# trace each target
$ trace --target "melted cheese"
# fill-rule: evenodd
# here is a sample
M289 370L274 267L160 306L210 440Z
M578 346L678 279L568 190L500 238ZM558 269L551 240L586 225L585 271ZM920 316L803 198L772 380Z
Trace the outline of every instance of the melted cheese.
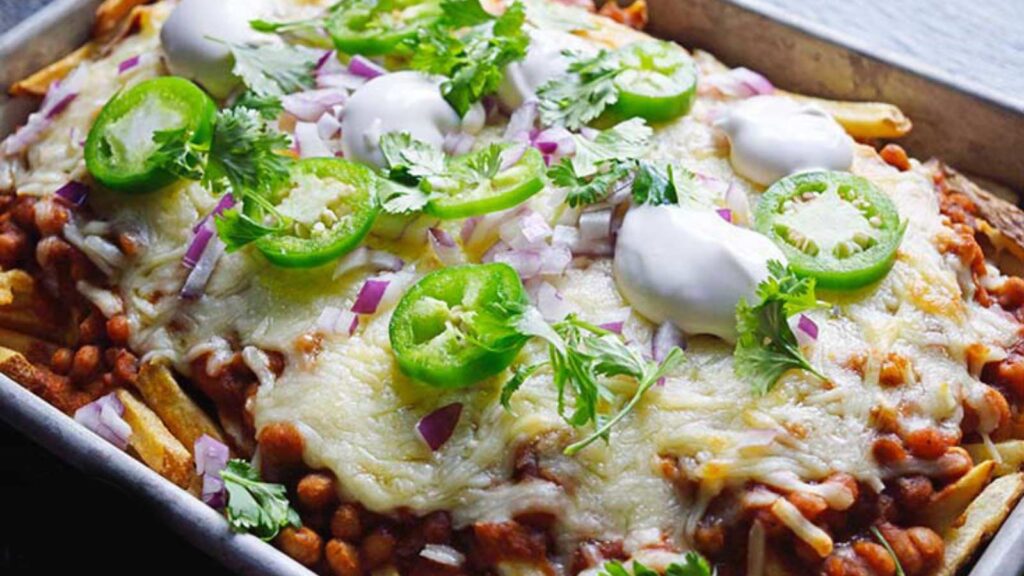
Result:
M208 370L240 349L263 383L253 406L257 428L272 422L293 422L306 438L305 461L334 472L345 495L378 512L450 510L458 526L506 519L524 510L548 509L558 514L559 551L570 554L573 544L588 538L624 538L655 533L681 549L714 495L750 481L816 491L840 508L847 496L814 483L839 470L880 489L885 473L871 458L871 414L878 406L913 420L955 429L963 416L962 400L981 397L985 389L965 363L971 345L1004 351L1017 337L1019 325L1005 313L980 307L962 287L963 265L936 249L945 229L928 175L920 166L900 173L884 164L870 148L856 147L851 171L870 179L890 196L909 225L892 272L878 285L853 294L828 294L836 309L810 311L821 332L809 359L830 379L829 387L800 373L788 373L770 394L758 397L732 373L732 346L712 336L690 338L686 364L652 391L612 433L610 444L596 443L570 459L560 450L579 435L559 417L550 373L537 373L513 398L512 415L501 408L497 397L505 374L465 390L441 391L413 383L395 368L386 330L394 298L387 300L378 314L364 318L354 337L328 337L315 358L297 352L294 343L313 328L324 306L347 309L369 273L358 269L335 279L332 266L309 270L274 269L251 249L223 255L202 298L190 303L176 297L187 273L180 265L193 225L213 208L217 200L196 183L183 183L149 195L92 194L90 204L106 223L78 222L73 230L88 253L114 272L121 302L133 325L132 347L142 355L167 357L188 374L191 360L208 353ZM157 31L145 30L117 45L107 58L85 64L89 77L81 93L23 159L0 158L0 185L23 194L49 195L69 179L85 179L81 142L98 110L119 88L165 72L154 58L129 75L118 76L117 63L130 56L159 50ZM719 142L708 120L717 102L701 96L690 114L657 129L651 157L671 158L698 173L728 182L756 203L759 187L732 172L728 148ZM550 280L571 310L596 321L626 305L615 284L610 260L598 259ZM408 261L405 283L437 266L421 232L433 223L426 218L396 227L417 240L395 241L384 219L369 244L396 252ZM414 431L417 420L437 407L457 400L466 407L451 440L432 453ZM878 358L892 350L912 360L914 378L902 387L884 388L878 384ZM545 469L560 480L512 482L512 458L518 445L531 445ZM780 519L821 553L832 544L778 500L772 505ZM128 260L100 236L110 230L136 234L146 245L141 256ZM553 223L565 214L553 190L547 190L531 200L531 207ZM625 336L642 349L649 347L653 327L634 313L625 324ZM265 369L259 349L282 351L289 360L277 379ZM663 473L663 462L671 461L698 489L684 494ZM280 18L309 12L281 0L272 7ZM543 346L531 342L519 360L530 363L543 357ZM856 354L869 358L863 377L846 366ZM605 25L589 35L606 39L621 36L619 27ZM635 383L624 380L608 384L625 395ZM83 292L114 307L113 301L83 285ZM701 189L704 204L722 202L713 192ZM501 130L499 126L478 139L481 146ZM169 6L160 4L155 21L165 17ZM656 553L640 548L635 557Z

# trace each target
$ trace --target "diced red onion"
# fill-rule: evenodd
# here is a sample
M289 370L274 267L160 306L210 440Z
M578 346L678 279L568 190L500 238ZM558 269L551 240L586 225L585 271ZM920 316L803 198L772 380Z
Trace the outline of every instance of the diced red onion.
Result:
M632 197L632 190L635 177L635 173L631 172L628 176L618 181L609 195L607 202L613 206L618 206L627 200Z
M531 251L507 250L493 255L493 261L507 264L516 270L520 277L524 279L532 278L540 273L541 265L541 259L539 254Z
M327 50L319 57L316 63L314 70L316 74L320 73L330 64L331 60L338 61L335 57L336 53L334 50ZM338 63L339 69L340 67L340 63Z
M339 278L351 271L362 268L367 268L378 271L388 271L395 272L401 270L404 266L404 260L388 252L370 249L362 246L348 254L339 261L333 273L332 279Z
M704 77L700 84L723 95L743 98L774 93L774 86L763 76L746 68L740 67L728 71L714 74Z
M506 170L510 168L520 161L528 148L528 145L524 143L518 143L506 148L501 152L500 159L500 166L501 170Z
M722 208L724 209L717 209L716 212L722 219L729 223L733 223L733 215L731 210Z
M317 76L316 81L317 88L326 89L343 89L353 91L357 89L367 82L365 78L354 75L345 71L332 74L321 74Z
M504 140L509 141L517 141L528 142L530 139L530 134L534 127L538 117L538 102L535 100L528 100L512 113L504 134Z
M301 121L308 122L316 122L326 113L331 111L334 107L343 105L347 102L348 94L345 90L334 88L323 88L290 94L280 97L283 109Z
M351 58L348 66L348 70L351 74L368 79L372 79L388 73L387 70L378 64L360 55L356 55Z
M225 244L215 235L207 244L187 278L180 293L181 297L185 299L195 299L202 295L219 259L225 250Z
M235 200L231 193L225 193L220 199L212 211L196 223L193 227L193 232L198 232L200 228L207 226L211 219L220 215L225 211L231 208L235 205Z
M452 403L438 409L423 417L417 424L417 430L431 451L436 451L450 439L459 421L463 407L461 403Z
M316 124L319 136L322 140L327 141L335 139L339 137L341 132L341 124L336 115L332 112L328 111L321 115Z
M611 322L607 322L599 324L598 327L611 332L621 335L624 327L624 321L615 321Z
M544 319L550 322L562 320L572 311L572 307L562 296L555 287L545 281L538 288L536 297L537 303L537 307Z
M672 323L666 321L659 326L652 338L652 357L656 362L660 362L666 358L671 350L677 347L683 350L686 350L686 341L681 331Z
M815 343L819 333L819 329L816 323L810 318L804 314L800 314L795 323L795 327L793 331L799 346L806 346Z
M575 154L576 148L576 144L572 134L564 128L560 127L553 127L544 130L537 134L533 140L533 144L545 157L545 161L549 164L560 160L565 157Z
M359 316L350 310L343 310L339 308L331 306L327 306L322 311L317 320L316 324L318 331L324 334L345 334L349 336L353 335L358 325L359 321Z
M459 235L463 238L463 246L468 250L482 250L487 242L493 241L496 230L506 221L519 217L529 208L521 205L507 210L491 213L480 217L468 219Z
M118 65L118 74L123 74L128 71L136 67L140 62L140 55L136 55L120 62Z
M731 210L734 222L740 224L748 224L751 220L751 209L748 196L737 186L733 183L730 183L724 194L724 200L727 207Z
M454 132L447 134L443 142L442 148L445 153L452 156L456 156L463 155L469 152L475 142L475 138L473 135L461 132Z
M572 261L572 254L568 247L562 246L552 246L541 249L540 256L541 260L539 273L542 275L560 275L564 273L566 269Z
M555 225L552 235L552 245L556 246L573 247L579 242L580 236L579 230L575 227L563 225Z
M329 157L333 157L334 153L321 138L316 124L308 122L298 122L295 126L295 141L299 158Z
M74 420L122 450L126 448L132 432L131 427L123 420L124 406L113 391L112 392L80 408L74 413Z
M428 231L428 240L435 254L440 261L446 265L450 266L460 263L462 259L461 253L454 239L449 233L442 229L438 228L430 228Z
M25 124L0 144L0 154L9 156L19 154L39 140L42 134L52 123L53 118L64 110L76 98L86 79L86 72L84 66L79 66L64 78L51 84L42 102L38 111L30 115Z
M519 250L535 249L545 244L552 233L552 229L541 215L529 209L523 217L517 220L510 220L501 225L499 232L501 239L509 245L512 249Z
M55 193L56 196L64 201L71 206L80 207L84 204L90 191L88 186L80 182L72 180L60 187Z
M374 279L368 279L361 288L354 303L350 311L360 314L371 314L375 313L390 283L390 280Z
M220 472L225 469L230 455L229 448L223 443L203 433L194 443L194 452L196 472L202 479L201 498L203 502L215 508L221 508L225 503L225 494L223 481L220 476Z
M200 226L196 231L187 249L182 261L185 268L190 270L194 269L197 263L202 256L210 241L215 234L213 228L206 226Z

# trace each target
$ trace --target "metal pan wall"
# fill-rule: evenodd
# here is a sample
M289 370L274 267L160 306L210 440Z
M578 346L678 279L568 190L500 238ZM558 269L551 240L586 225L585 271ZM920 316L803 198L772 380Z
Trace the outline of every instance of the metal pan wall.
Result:
M730 65L743 65L764 73L778 85L792 91L832 98L887 101L900 106L915 122L912 134L901 141L916 157L936 156L983 179L1024 191L1024 105L974 87L961 85L953 78L862 45L855 39L843 37L752 0L650 0L651 34L710 51ZM255 537L232 535L218 513L90 432L4 376L0 375L0 418L63 459L147 498L161 517L188 540L239 573L258 576L312 576L311 572ZM66 54L87 40L98 0L57 0L0 38L0 137L12 131L37 104L28 100L12 100L5 96L8 85ZM969 576L1002 576L1019 573L1024 566L1024 503L1013 512L975 566Z

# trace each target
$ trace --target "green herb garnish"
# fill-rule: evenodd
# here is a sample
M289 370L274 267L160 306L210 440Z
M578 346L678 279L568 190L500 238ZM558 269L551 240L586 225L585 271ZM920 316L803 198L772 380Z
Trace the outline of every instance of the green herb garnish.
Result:
M460 116L464 116L473 104L487 94L492 93L501 85L506 65L525 57L529 39L523 28L525 10L520 2L515 3L496 19L485 12L477 0L455 0L442 4L445 15L439 24L424 31L414 40L413 53L410 63L412 69L448 77L441 86L442 94ZM454 29L473 24L478 25L461 35L455 33Z
M266 541L272 540L284 526L301 527L301 522L298 513L289 505L284 485L261 482L258 473L249 463L243 460L233 459L228 462L226 468L220 472L228 496L226 511L228 523L233 531L238 532L250 533Z
M736 311L738 338L734 355L734 369L737 376L750 381L756 394L766 394L785 372L791 369L802 369L825 381L826 379L804 356L787 321L790 316L818 306L818 302L815 296L815 281L810 278L800 278L780 262L772 260L768 262L769 278L759 284L757 291L757 303L751 304L742 299L737 306Z
M566 203L573 207L590 204L603 200L608 196L614 185L626 182L636 170L638 158L646 152L653 130L641 119L631 119L599 133L592 140L578 135L574 136L577 153L571 158L564 158L548 170L548 178L557 186L566 188Z
M569 65L567 76L555 79L540 87L538 91L541 119L544 125L559 125L574 130L580 129L599 116L609 106L618 100L618 92L614 84L615 77L621 72L621 65L617 56L610 52L603 50L593 57L584 57L568 51L564 53L575 60Z
M895 572L896 576L905 576L905 572L898 558L890 544L884 536L876 526L872 526L870 529L873 535L886 550L893 560L895 564Z
M558 412L573 427L594 426L594 431L581 440L568 446L565 450L566 455L575 454L598 439L608 440L612 428L635 408L643 396L658 380L677 367L683 360L683 353L678 347L671 350L661 363L646 360L640 353L626 345L620 336L571 316L564 320L550 325L542 320L538 311L531 308L516 317L517 327L522 333L543 338L548 342L548 361L527 367L516 369L513 376L504 386L501 396L502 403L508 410L512 396L530 376L543 367L550 367L558 394ZM613 414L600 410L602 402L615 401L615 394L603 384L603 378L627 376L637 380L636 390L624 405ZM567 391L571 387L576 404L571 415L566 414Z

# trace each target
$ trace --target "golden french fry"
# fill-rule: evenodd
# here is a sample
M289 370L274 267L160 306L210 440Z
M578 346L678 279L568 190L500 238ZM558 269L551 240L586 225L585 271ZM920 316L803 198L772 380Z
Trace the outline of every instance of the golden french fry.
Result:
M150 362L142 366L135 384L138 391L149 407L156 412L173 435L192 453L197 439L204 434L223 442L223 433L219 427L181 388L168 368L162 365Z
M7 347L0 346L0 372L26 388L32 391L31 381L37 377L36 368L19 352Z
M1019 261L1024 261L1024 212L1014 204L982 188L960 173L938 161L932 160L927 164L935 173L943 176L950 191L966 196L977 209L977 215L983 220L978 223L979 230L985 234L998 252L1007 252Z
M125 409L122 417L130 425L132 432L129 442L129 446L147 466L177 485L187 489L191 482L194 474L193 460L189 451L174 437L156 414L127 390L122 389L115 392Z
M0 305L7 305L12 304L15 300L16 295L32 294L35 284L33 278L27 273L21 270L14 269L0 272Z
M95 36L101 38L109 35L115 32L118 28L132 13L135 8L147 3L151 0L106 0L96 9L96 19L93 32Z
M1024 440L1010 440L995 443L994 447L1001 461L996 461L988 446L983 443L964 445L974 462L995 461L994 475L1001 476L1018 472L1024 464Z
M29 76L13 84L10 89L10 93L14 96L30 96L43 97L52 83L63 78L74 68L94 54L97 47L94 42L89 42L73 52Z
M1024 492L1024 474L1016 473L996 479L972 502L963 515L963 522L958 526L948 529L942 534L945 544L943 563L935 576L954 576L969 562L981 545L993 535L1014 508Z
M897 138L906 135L912 128L912 123L899 108L891 104L879 102L861 102L843 101L812 97L789 93L785 93L779 92L796 100L816 105L832 116L846 131L851 136L860 140Z
M954 525L962 513L985 487L990 482L996 464L990 460L976 465L968 473L933 496L928 505L919 514L916 520L940 533Z
M0 346L7 348L34 359L49 359L58 348L56 344L25 333L0 327Z

